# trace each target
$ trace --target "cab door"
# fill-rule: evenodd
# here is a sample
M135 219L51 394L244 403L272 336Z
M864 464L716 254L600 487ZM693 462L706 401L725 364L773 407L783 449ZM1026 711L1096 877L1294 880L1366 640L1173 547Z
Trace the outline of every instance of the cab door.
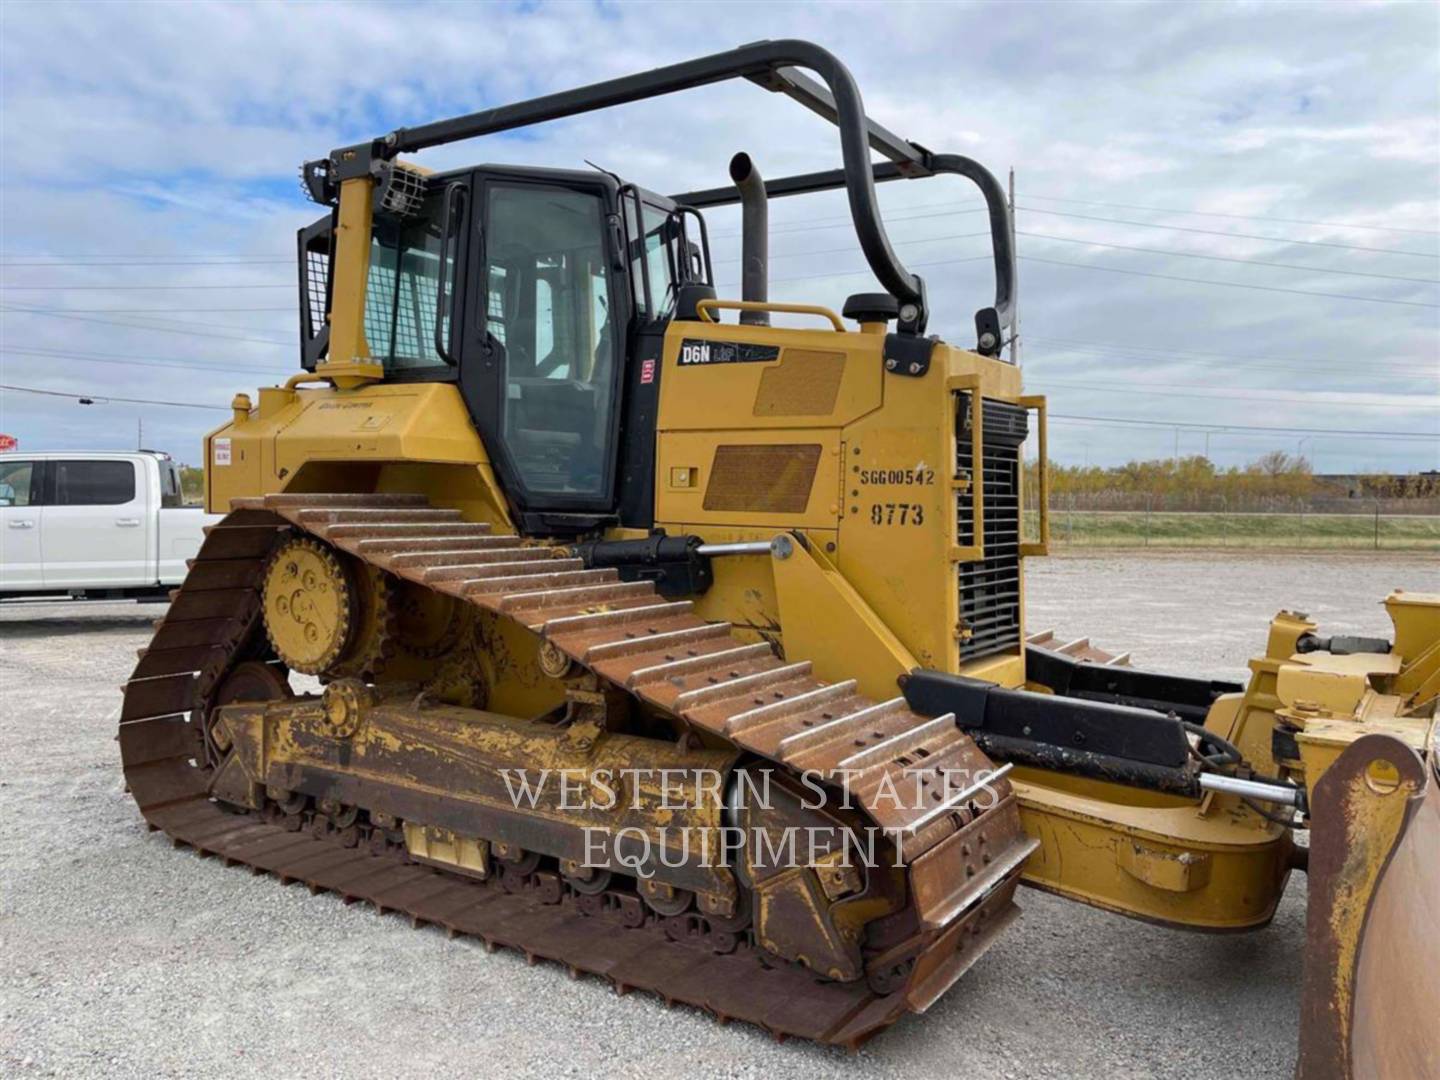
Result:
M0 459L0 590L32 590L43 586L41 547L41 509L39 496L42 489L44 463L7 455Z
M42 510L44 575L46 588L117 588L152 585L156 580L153 531L156 516L146 502L146 488L135 461L123 459L75 459L50 460L46 504Z
M614 512L620 386L631 313L616 186L609 177L547 170L494 171L477 174L480 259L471 258L469 321L461 364L461 389L525 532L583 531L608 518Z

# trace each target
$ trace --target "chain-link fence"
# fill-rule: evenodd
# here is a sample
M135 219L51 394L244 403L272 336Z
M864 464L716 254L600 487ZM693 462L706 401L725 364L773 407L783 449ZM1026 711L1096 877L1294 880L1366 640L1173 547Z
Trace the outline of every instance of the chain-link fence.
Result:
M1126 492L1051 495L1049 518L1051 541L1055 546L1098 547L1257 547L1380 550L1440 550L1440 499L1306 498L1247 497L1234 498L1186 493L1148 495ZM1033 536L1038 530L1038 510L1027 509L1027 532Z

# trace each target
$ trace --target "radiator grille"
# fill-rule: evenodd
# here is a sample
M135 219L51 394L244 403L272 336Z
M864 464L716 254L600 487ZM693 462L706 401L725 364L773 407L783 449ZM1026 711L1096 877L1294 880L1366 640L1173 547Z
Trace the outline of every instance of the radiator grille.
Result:
M1029 426L1025 408L985 398L982 409L983 524L985 559L959 564L958 579L962 633L960 656L965 662L1012 649L1020 644L1020 450ZM957 477L970 478L975 487L974 464L972 457L971 394L959 394L957 406ZM974 543L972 491L957 493L956 507L959 544L965 547Z

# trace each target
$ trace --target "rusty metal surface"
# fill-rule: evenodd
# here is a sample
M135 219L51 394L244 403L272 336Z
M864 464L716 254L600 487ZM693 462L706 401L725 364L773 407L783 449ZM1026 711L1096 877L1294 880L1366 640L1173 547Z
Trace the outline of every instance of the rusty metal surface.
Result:
M853 684L828 684L695 616L688 602L663 602L648 583L622 583L578 569L560 551L489 533L414 495L282 495L237 502L235 512L209 531L190 581L181 589L126 689L119 738L128 786L149 823L197 850L376 906L608 978L621 991L635 987L788 1035L854 1046L909 1011L921 1011L961 975L1011 917L1020 864L1032 845L1008 812L1010 784L994 781L995 809L974 796L951 804L940 795L941 769L987 770L991 764L959 730L911 714L902 701L876 703L855 693ZM657 708L781 766L835 777L853 771L851 790L876 824L930 855L920 917L926 926L894 987L823 981L804 967L770 959L732 934L705 933L703 920L656 919L625 889L582 896L546 870L474 881L410 863L381 829L332 835L296 815L236 815L208 797L215 755L200 729L214 696L252 634L259 608L258 572L273 544L298 527L390 573L519 621L576 661ZM991 854L1006 870L980 874L969 887L961 845L935 846L978 821L985 822ZM899 782L933 799L881 797Z
M1306 952L1297 1076L1303 1080L1383 1080L1440 1076L1440 850L1440 757L1432 745L1428 764L1396 738L1370 734L1354 742L1318 782L1312 812Z

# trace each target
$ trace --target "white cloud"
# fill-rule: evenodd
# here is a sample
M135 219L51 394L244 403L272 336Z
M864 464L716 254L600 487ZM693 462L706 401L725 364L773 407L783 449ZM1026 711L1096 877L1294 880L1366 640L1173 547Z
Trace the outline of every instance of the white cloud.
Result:
M0 7L0 184L3 257L232 254L288 256L296 226L319 215L293 185L300 161L397 127L635 71L763 37L814 37L851 64L876 119L929 147L972 155L998 174L1016 166L1025 232L1166 250L1162 256L1022 236L1021 252L1042 258L1189 278L1437 304L1440 288L1329 272L1337 270L1435 279L1437 260L1284 241L1280 238L1435 254L1440 102L1434 6L1005 4L727 5L706 5L72 4L11 1ZM1052 387L1055 412L1321 427L1437 431L1438 310L1160 280L1029 261L1021 269L1028 380ZM0 323L4 383L213 402L295 365L292 269L286 264L232 266L5 267L4 283L54 287L0 293L10 307L55 308L150 329L11 312ZM662 192L716 185L735 149L751 151L769 177L834 165L834 132L782 99L743 84L719 86L421 155L428 165L499 161L580 167L585 157ZM839 306L847 293L874 287L867 275L817 278L865 266L844 228L811 229L807 223L844 217L844 202L834 195L776 203L775 294ZM912 262L956 260L985 251L984 240L934 240L978 231L979 215L904 217L908 208L977 207L973 193L949 179L881 188L899 250ZM0 425L33 445L131 439L135 410L6 395ZM965 345L991 283L984 262L924 267L937 310L932 328ZM1433 445L1322 440L1326 468L1369 459L1417 468L1439 464ZM143 410L148 439L191 459L211 415L161 408ZM1169 454L1170 431L1086 428L1091 460ZM1139 378L1254 393L1255 401L1086 390L1060 382L1120 384ZM1427 230L1426 234L1156 213L1141 206ZM712 214L719 277L733 275L735 216ZM73 286L259 284L268 289L80 289ZM1304 265L1306 272L1183 257L1186 253ZM1250 457L1268 446L1222 439L1220 461ZM1272 241L1150 228L1143 221L1278 238ZM114 358L211 365L203 372L116 363ZM1052 445L1060 459L1078 459L1070 433L1058 427ZM36 356L25 348L91 354L91 361ZM1315 394L1302 404L1273 402L1285 389Z

